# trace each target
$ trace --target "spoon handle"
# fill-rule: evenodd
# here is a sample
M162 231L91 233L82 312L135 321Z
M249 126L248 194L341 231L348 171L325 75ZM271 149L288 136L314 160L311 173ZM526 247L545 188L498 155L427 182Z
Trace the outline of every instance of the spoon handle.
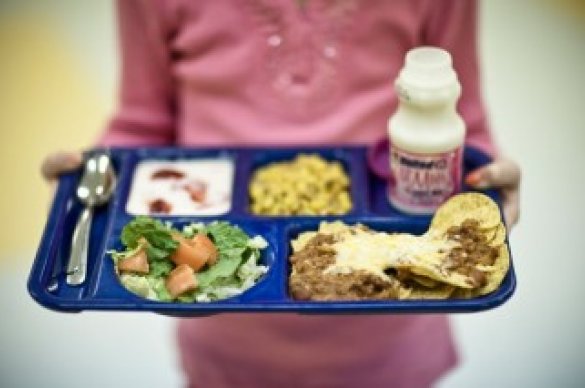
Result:
M78 221L73 234L70 257L67 269L67 284L72 285L79 285L83 283L86 278L90 228L93 214L93 210L91 206L87 206L83 211Z

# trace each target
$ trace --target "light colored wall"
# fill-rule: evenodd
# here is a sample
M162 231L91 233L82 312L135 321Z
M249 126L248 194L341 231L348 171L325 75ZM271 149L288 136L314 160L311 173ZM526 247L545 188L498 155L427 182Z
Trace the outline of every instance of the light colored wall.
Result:
M0 179L2 189L0 204L0 212L3 220L0 224L0 257L10 257L15 252L34 249L43 228L50 199L50 189L40 178L39 168L42 158L49 152L62 149L79 149L90 145L105 122L115 102L116 64L115 32L112 5L109 1L85 2L61 0L49 2L23 1L3 1L0 5Z

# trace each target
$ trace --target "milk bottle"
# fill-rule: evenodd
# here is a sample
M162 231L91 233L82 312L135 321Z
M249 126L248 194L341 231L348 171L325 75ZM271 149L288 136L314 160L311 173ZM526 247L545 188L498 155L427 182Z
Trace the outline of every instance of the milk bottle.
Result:
M403 212L418 214L431 214L443 202L461 189L462 159L462 148L465 136L465 124L456 110L456 104L461 92L461 87L453 68L450 54L445 50L434 47L419 47L407 52L404 66L395 82L395 86L399 99L399 105L395 113L389 118L388 129L390 141L390 163L391 177L388 187L388 196L392 205Z

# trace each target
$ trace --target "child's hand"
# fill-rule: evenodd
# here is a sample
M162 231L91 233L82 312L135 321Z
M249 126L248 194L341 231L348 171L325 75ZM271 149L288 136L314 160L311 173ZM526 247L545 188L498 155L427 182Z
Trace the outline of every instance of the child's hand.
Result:
M41 172L45 180L49 182L53 181L62 173L74 170L80 167L83 159L81 152L59 152L48 155L43 162L41 168Z
M475 170L468 174L465 181L470 186L477 189L497 188L500 189L503 199L503 211L506 222L509 228L513 227L518 222L519 216L519 189L521 178L521 169L514 161L507 159L498 159L490 164Z

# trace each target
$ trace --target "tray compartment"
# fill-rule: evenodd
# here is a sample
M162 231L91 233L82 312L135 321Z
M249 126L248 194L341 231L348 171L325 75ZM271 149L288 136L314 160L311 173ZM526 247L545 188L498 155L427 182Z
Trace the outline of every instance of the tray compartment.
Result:
M129 156L130 160L128 168L130 172L129 178L123 182L123 187L119 206L116 210L117 214L129 217L133 217L139 214L130 214L127 209L129 199L130 201L138 166L143 162L152 162L156 161L167 162L187 162L201 160L227 160L232 166L233 171L229 179L229 183L231 186L231 191L228 195L229 201L226 211L219 210L208 214L188 214L174 215L156 214L157 217L179 217L186 216L214 218L226 216L232 213L235 186L237 165L239 164L239 153L230 149L222 150L184 149L163 148L149 149L144 149L138 149L135 153L129 152Z
M96 303L104 305L109 302L109 308L122 309L135 309L188 310L195 312L202 307L207 310L217 309L219 305L240 305L247 302L254 301L263 302L282 299L283 287L278 275L281 271L282 264L278 259L278 242L280 238L279 230L274 225L257 223L243 220L229 222L240 227L250 236L260 235L268 241L268 247L261 251L260 263L268 266L268 272L259 279L255 285L240 295L219 301L200 303L175 303L152 301L133 294L121 284L116 274L113 262L106 252L101 261L103 265L100 271L92 295ZM107 245L108 249L121 249L122 245L119 239L120 228L115 228L108 238ZM172 221L175 227L180 228L192 222L200 222L200 219L183 217Z
M333 301L301 301L293 299L288 290L288 284L292 266L288 259L292 252L290 241L296 238L302 232L318 230L320 220L299 220L289 224L285 228L285 240L288 242L284 248L284 256L286 263L286 301L290 308L304 313L345 312L391 312L395 313L408 312L428 313L445 312L468 312L484 310L496 307L502 304L514 293L516 281L512 266L498 289L492 293L478 298L470 299L416 300L397 300ZM429 221L422 218L414 220L407 220L400 218L361 217L347 217L341 221L350 225L361 223L377 231L404 233L408 233L416 235L421 235L427 231L429 226Z
M275 219L316 218L335 218L366 213L366 204L368 196L367 173L367 168L365 158L365 152L363 148L355 147L322 148L312 147L306 147L304 148L284 148L265 150L253 154L249 156L250 160L246 165L243 173L246 177L245 193L246 203L244 210L247 216L260 218ZM338 216L316 216L310 215L276 216L261 215L253 214L250 210L250 200L248 192L248 188L254 173L257 169L276 162L291 161L299 154L316 154L329 161L339 161L350 180L350 195L353 207L348 213Z

